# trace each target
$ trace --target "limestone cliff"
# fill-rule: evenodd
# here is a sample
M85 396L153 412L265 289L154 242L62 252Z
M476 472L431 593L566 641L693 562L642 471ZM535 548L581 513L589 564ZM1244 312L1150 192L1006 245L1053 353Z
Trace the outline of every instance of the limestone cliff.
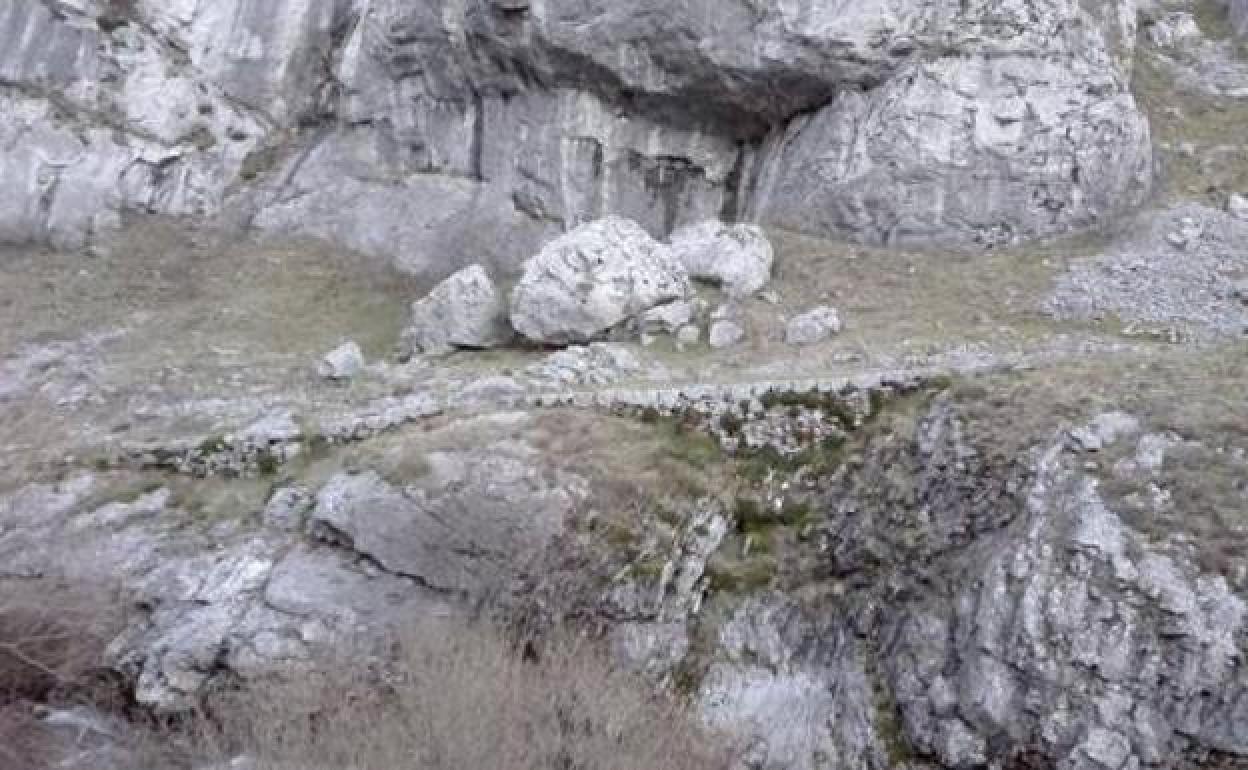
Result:
M1094 223L1137 201L1150 185L1150 132L1129 91L1135 22L1133 0L1091 4L1067 0L950 3L933 0L687 0L625 4L581 0L11 0L0 12L0 133L0 239L78 246L105 241L133 211L186 216L319 236L361 251L396 258L410 270L440 272L482 258L511 268L549 235L605 213L632 217L659 236L684 223L717 216L872 242L995 243L1058 233Z

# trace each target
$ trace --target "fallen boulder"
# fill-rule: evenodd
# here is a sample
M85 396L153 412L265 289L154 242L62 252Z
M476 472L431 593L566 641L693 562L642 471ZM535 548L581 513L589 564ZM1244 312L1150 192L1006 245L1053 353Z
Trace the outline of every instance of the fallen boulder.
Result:
M522 278L511 297L511 321L514 328L527 339L546 344L561 345L590 342L619 324L658 305L687 297L692 292L687 272L669 248L657 242L635 222L613 217L586 224L550 242L539 254L526 262Z
M404 353L420 352L431 355L447 354L457 349L487 349L504 345L514 336L507 322L505 301L482 266L472 265L455 273L432 290L426 297L413 303L411 309L411 320L403 335Z
M769 283L774 260L774 250L760 227L742 224L730 225L715 221L708 221L678 230L671 238L672 249L691 277L709 282L722 287L730 295L738 298L751 295L761 290Z

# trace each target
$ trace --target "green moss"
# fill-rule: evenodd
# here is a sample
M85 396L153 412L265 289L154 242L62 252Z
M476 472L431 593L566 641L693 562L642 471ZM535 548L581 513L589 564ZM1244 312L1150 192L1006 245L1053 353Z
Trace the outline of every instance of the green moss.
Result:
M719 419L719 427L729 436L739 436L744 426L744 422L741 417L733 413L724 413Z
M1229 9L1224 0L1195 0L1192 9L1193 15L1204 36L1215 41L1221 41L1229 39L1235 34L1230 18Z
M651 555L633 563L629 568L630 574L639 579L650 581L656 581L660 579L667 566L667 561L655 555Z
M786 455L769 446L745 452L739 457L738 474L745 480L757 483L765 480L772 475L792 475L803 469L816 476L826 475L839 467L843 460L844 454L845 438L840 436L828 436L817 444L790 455Z
M275 453L269 450L263 450L258 455L256 461L257 469L261 475L268 476L276 475L279 471L281 466L281 460Z
M232 447L224 434L214 434L201 441L197 446L198 451L205 455L212 455L222 453L227 451Z
M706 673L706 665L694 660L692 656L688 656L672 671L672 685L676 691L682 695L692 697L699 693Z
M836 421L844 430L852 430L860 424L859 416L845 397L839 394L811 390L806 392L790 391L770 391L762 396L760 400L767 409L779 407L788 407L792 416L799 414L802 408L821 411L829 418Z
M905 735L900 710L887 684L877 677L873 689L873 705L874 715L873 724L888 755L890 766L904 766L914 757L914 753Z
M816 517L813 505L809 501L803 500L786 499L781 510L781 517L786 525L800 531L805 529L813 523Z
M735 501L733 514L735 518L738 532L745 535L762 535L770 531L781 523L780 519L770 514L759 500L749 497L738 497Z
M215 136L208 127L200 125L194 128L186 140L193 145L199 152L205 152L217 146L218 142Z
M669 458L686 464L698 470L703 470L715 463L723 461L724 455L718 444L712 437L678 423L668 423L664 428L664 454Z
M252 151L245 156L240 167L239 176L244 180L249 181L253 180L262 174L276 167L280 159L280 155L276 147L264 147Z
M617 549L624 550L634 548L638 541L638 535L633 529L618 521L608 520L604 528L604 537L607 543Z
M721 553L710 560L707 567L707 575L711 591L733 594L746 594L759 591L770 586L779 571L776 559L769 553L755 551L750 557L740 560L730 559Z
M320 434L305 431L304 433L302 457L307 461L314 461L323 459L329 456L332 447L328 439L324 436Z

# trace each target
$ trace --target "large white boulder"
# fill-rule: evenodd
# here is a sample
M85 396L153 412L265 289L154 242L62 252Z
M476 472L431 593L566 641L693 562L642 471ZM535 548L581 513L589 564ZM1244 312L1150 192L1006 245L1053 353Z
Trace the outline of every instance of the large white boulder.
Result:
M588 223L552 241L525 264L523 275L511 297L511 323L524 337L537 342L562 345L589 342L619 324L658 305L688 296L692 292L688 274L667 246L657 242L638 225L630 220L612 217Z
M707 221L677 230L671 237L672 249L691 277L717 284L733 297L744 297L760 291L769 283L774 260L774 249L760 227L745 224L730 225L717 221Z
M456 349L487 349L504 345L514 336L507 322L505 300L481 265L473 265L457 272L438 285L424 298L412 303L410 324L404 333L403 346L407 351L434 355L448 353Z

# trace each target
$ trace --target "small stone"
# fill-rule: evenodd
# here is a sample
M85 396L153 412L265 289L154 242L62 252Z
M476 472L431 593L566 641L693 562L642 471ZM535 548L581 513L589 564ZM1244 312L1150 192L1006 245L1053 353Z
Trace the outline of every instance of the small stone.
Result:
M324 356L318 367L318 372L321 377L332 380L348 380L358 376L363 369L365 364L364 356L358 344L353 341L348 341Z
M680 328L677 332L677 337L678 341L684 344L697 344L701 339L701 329L697 325L691 324Z
M819 306L790 320L786 327L786 341L789 345L798 346L807 346L817 344L838 333L842 330L842 324L837 310L827 306Z
M1140 430L1140 421L1132 415L1122 412L1108 412L1098 416L1085 426L1071 432L1071 436L1078 447L1087 452L1098 452L1125 437L1137 434Z
M722 349L734 346L740 343L746 336L745 329L736 322L728 320L721 320L714 323L710 328L709 343L713 349Z
M1234 194L1230 195L1227 206L1227 211L1234 217L1238 219L1248 221L1248 195Z
M299 530L302 526L304 517L313 507L315 500L311 492L298 484L280 488L273 493L263 512L263 519L266 525L282 531L291 532Z
M693 302L685 300L680 300L649 309L642 317L642 330L643 336L649 334L674 334L679 329L691 323L696 315L696 308Z
M1099 727L1094 727L1089 730L1085 740L1081 747L1084 754L1091 760L1107 770L1117 770L1123 766L1131 755L1131 746L1129 741L1121 734Z

